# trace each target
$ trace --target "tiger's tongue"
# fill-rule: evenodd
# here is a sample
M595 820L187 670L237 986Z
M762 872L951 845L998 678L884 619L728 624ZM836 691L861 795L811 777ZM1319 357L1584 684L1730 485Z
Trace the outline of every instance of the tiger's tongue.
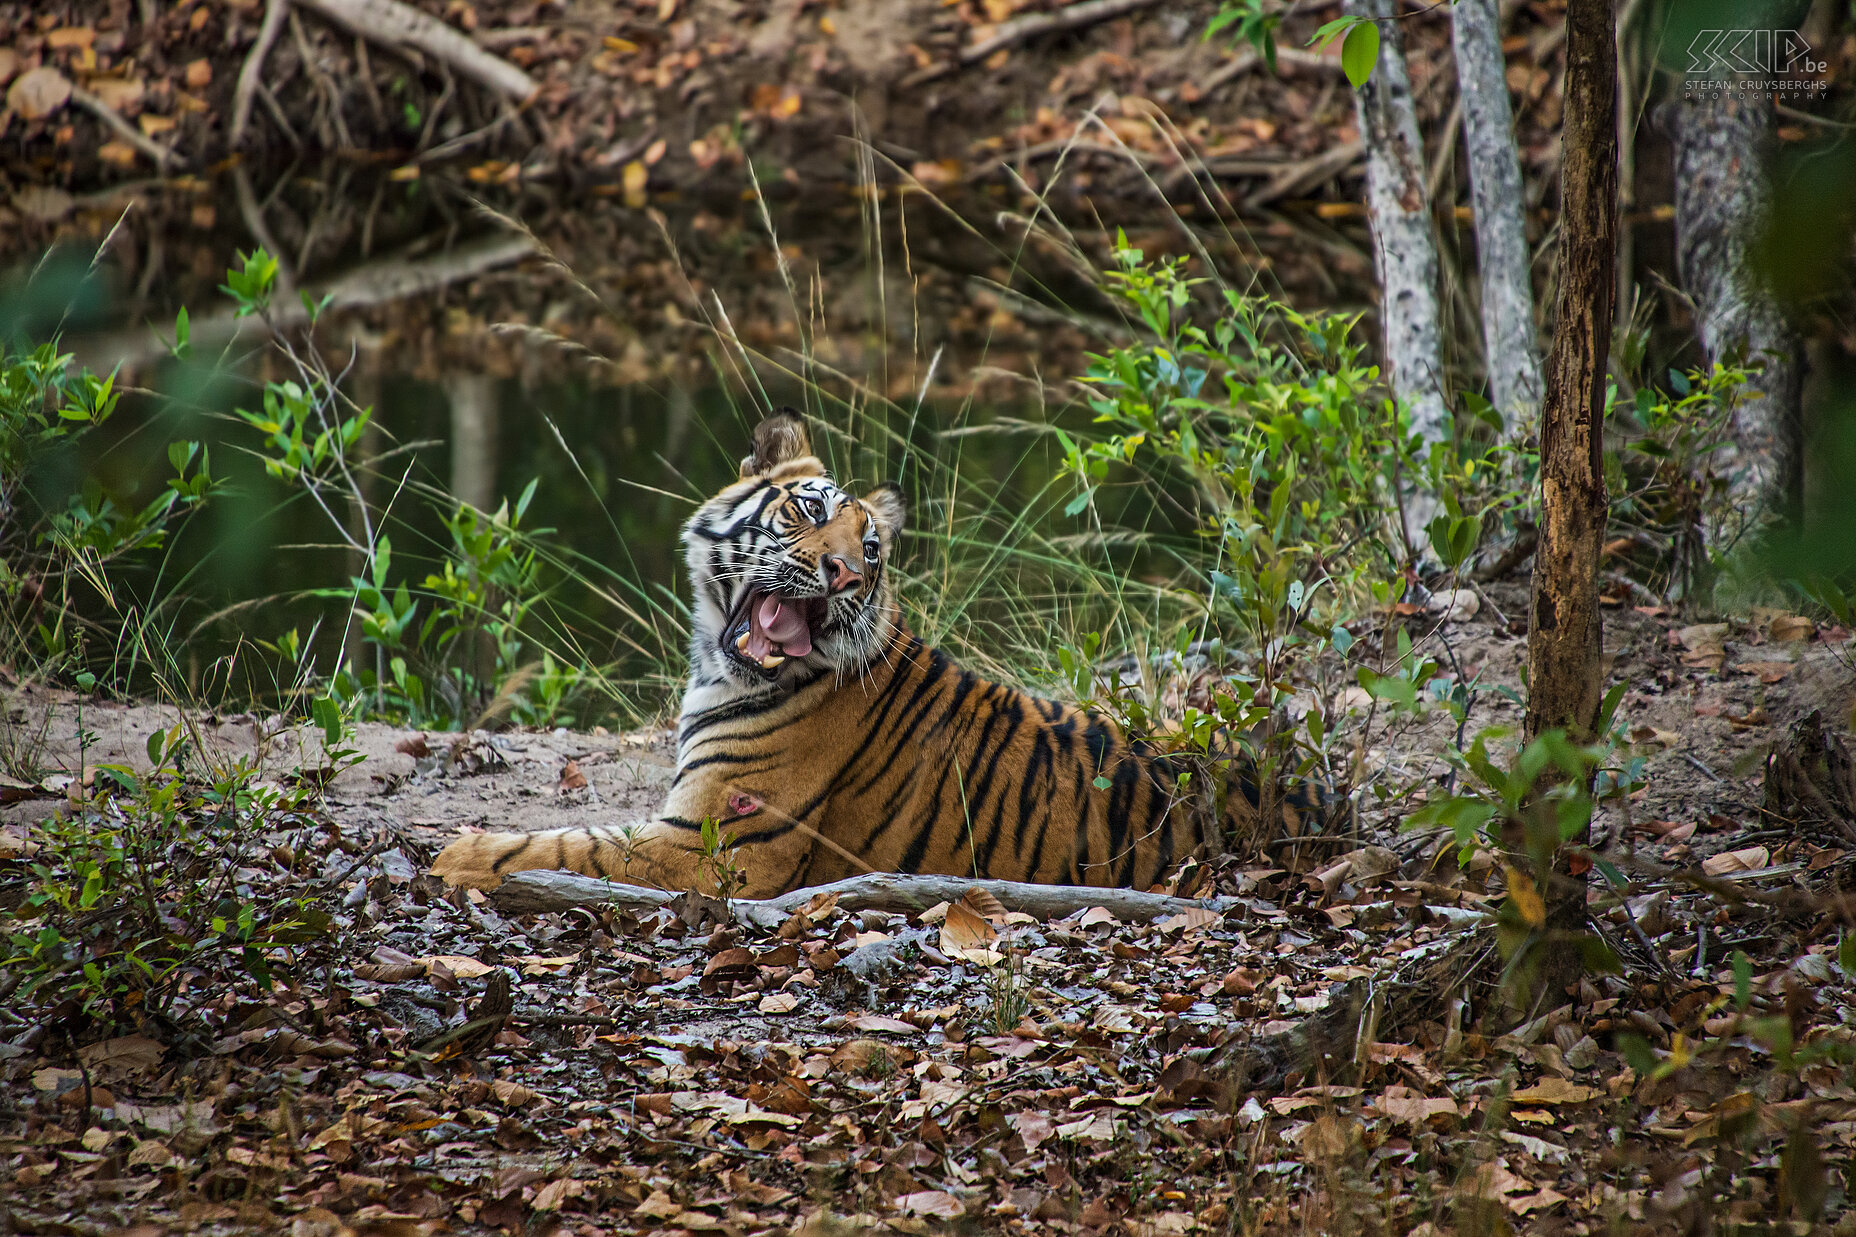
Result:
M764 640L770 649L776 647L786 656L804 656L812 650L810 630L802 609L775 595L769 594L754 607L752 614L750 647L751 651Z

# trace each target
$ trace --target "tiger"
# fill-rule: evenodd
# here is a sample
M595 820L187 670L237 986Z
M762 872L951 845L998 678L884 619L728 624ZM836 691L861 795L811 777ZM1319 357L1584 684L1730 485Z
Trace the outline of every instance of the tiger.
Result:
M655 818L625 827L601 824L528 833L484 832L457 837L436 858L432 871L454 886L488 889L520 870L555 869L674 890L764 897L874 871L1074 885L1154 887L1188 858L1214 855L1234 831L1256 837L1264 800L1251 762L1229 761L1221 778L1189 778L1187 762L1125 734L1103 717L981 677L913 635L903 617L891 564L907 518L902 492L885 483L856 496L837 486L813 451L804 421L786 410L760 421L736 480L699 507L681 536L692 596L689 672L677 725L675 775ZM1327 803L1311 781L1276 797L1290 831L1324 814Z

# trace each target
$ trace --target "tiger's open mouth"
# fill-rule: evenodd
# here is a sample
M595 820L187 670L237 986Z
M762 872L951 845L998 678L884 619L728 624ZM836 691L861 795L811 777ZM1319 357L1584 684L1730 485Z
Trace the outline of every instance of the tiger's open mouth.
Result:
M774 592L755 589L749 592L721 640L724 650L738 661L771 677L789 657L803 657L812 651L814 634L826 626L829 604L824 596L797 598Z

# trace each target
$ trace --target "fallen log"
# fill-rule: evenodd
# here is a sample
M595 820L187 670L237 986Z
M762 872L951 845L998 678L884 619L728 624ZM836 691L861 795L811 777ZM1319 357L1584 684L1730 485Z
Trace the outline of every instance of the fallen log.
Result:
M327 297L329 310L374 306L422 295L461 280L473 278L521 260L536 252L536 242L528 235L497 233L419 257L404 253L378 258L307 288L313 302ZM194 317L191 328L192 347L202 352L271 331L294 328L308 322L309 312L297 297L279 296L266 315L239 315L233 308ZM165 353L166 346L154 332L145 328L73 339L68 347L83 364L104 373L119 364L130 367Z
M1123 920L1154 920L1196 908L1222 912L1237 903L1228 897L1197 900L1119 888L1048 885L930 875L872 873L820 886L799 889L767 899L734 899L729 903L737 919L752 926L776 927L816 896L837 894L839 907L849 910L879 910L914 914L942 902L956 902L973 889L990 894L1007 908L1045 920L1100 906ZM515 873L488 895L494 908L502 915L535 914L596 906L651 911L684 895L560 871L531 870Z
M389 47L411 48L447 63L461 75L521 102L533 96L538 84L522 69L481 47L468 36L445 23L396 0L296 0L300 4L345 27L353 33Z

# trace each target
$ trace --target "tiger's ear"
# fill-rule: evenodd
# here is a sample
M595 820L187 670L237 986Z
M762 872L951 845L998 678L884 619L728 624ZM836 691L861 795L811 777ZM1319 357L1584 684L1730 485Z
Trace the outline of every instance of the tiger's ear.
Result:
M782 463L812 455L809 435L803 420L790 408L782 408L762 420L753 431L753 452L741 461L740 474L742 478L768 474Z
M860 500L874 515L880 531L886 540L892 540L902 532L906 525L907 507L901 488L891 483L885 483L875 487L862 496Z

